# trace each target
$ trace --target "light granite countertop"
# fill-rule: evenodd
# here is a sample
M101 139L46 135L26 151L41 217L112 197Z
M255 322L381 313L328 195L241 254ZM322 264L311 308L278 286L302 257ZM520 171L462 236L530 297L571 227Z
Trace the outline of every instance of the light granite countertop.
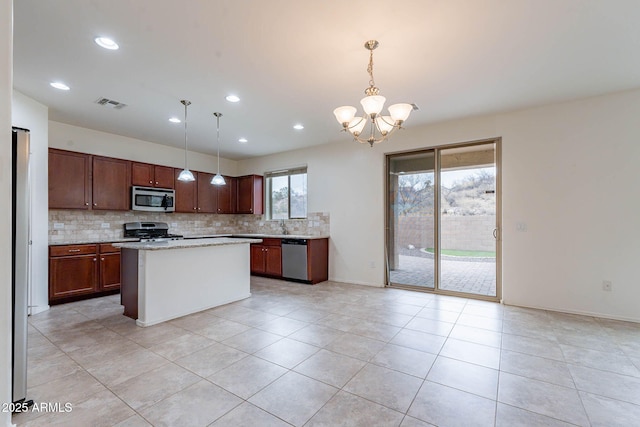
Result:
M228 245L258 243L262 242L262 239L240 238L218 237L216 238L184 239L180 240L173 240L157 242L147 242L115 243L114 246L126 249L145 250L161 250L200 247Z
M313 236L309 235L279 234L261 234L241 233L233 234L234 237L258 238L262 239L263 238L288 239L305 239L309 240L318 239L325 239L331 237L328 235Z

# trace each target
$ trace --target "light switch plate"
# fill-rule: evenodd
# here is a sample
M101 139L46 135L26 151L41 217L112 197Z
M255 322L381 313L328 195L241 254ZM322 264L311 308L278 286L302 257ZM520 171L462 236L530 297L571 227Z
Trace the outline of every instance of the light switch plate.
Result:
M106 229L110 228L110 223L101 223L101 228Z
M54 229L64 229L64 223L54 223L53 226Z

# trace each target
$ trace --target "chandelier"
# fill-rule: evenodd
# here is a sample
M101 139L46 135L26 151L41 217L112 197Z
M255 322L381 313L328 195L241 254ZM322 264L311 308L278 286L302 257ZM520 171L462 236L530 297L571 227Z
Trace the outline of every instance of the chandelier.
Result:
M370 77L369 86L364 92L366 96L360 101L364 111L364 116L356 117L357 108L350 106L337 107L333 112L337 120L342 126L344 132L349 131L353 136L355 140L361 143L369 143L371 147L376 143L384 142L395 130L400 129L414 108L412 104L404 103L394 104L388 107L390 116L381 114L386 98L378 94L380 89L375 86L373 71L373 50L378 47L378 40L369 40L363 46L371 52L367 71ZM361 133L369 122L369 132L368 136Z

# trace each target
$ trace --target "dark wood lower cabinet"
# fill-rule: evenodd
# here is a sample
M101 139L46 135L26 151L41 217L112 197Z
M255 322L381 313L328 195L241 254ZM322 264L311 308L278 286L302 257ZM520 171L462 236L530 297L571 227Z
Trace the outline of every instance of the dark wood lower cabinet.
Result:
M98 272L96 254L91 255L80 255L56 258L51 258L49 264L49 299L52 300L71 297L81 295L91 294L96 292L96 279Z
M82 244L80 245L72 245L50 246L49 251L49 304L55 304L118 292L120 288L120 252L118 248L114 248L111 244Z
M278 278L282 278L282 254L281 239L264 238L262 244L251 244L251 274ZM301 282L306 283L314 284L328 280L328 238L321 238L319 239L307 239L307 274L308 280Z
M282 260L281 239L275 239L265 238L261 244L251 244L251 274L264 275L274 277L282 277Z

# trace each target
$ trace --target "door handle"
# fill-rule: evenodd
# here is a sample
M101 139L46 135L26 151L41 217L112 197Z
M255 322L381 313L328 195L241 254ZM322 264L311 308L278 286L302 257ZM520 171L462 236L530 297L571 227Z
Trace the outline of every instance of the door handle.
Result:
M497 239L497 228L494 228L493 233L494 238Z

